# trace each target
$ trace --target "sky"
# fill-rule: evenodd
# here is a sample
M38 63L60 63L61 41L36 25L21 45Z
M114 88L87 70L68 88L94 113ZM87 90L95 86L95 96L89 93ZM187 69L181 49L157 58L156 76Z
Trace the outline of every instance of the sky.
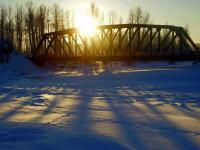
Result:
M200 0L94 0L100 9L106 13L114 9L118 11L120 15L124 17L124 21L128 20L127 19L128 12L131 7L135 7L139 6L144 10L150 13L150 14L153 19L153 23L156 24L165 24L167 23L171 25L182 26L186 26L184 25L189 24L189 28L190 34L193 40L196 42L200 43ZM61 7L68 9L75 9L75 11L80 12L85 10L88 9L92 0L34 0L32 1L36 4L44 3L46 5L51 5L52 3L56 3L60 4ZM15 7L17 3L23 3L27 1L28 0L0 0L0 4L1 3Z

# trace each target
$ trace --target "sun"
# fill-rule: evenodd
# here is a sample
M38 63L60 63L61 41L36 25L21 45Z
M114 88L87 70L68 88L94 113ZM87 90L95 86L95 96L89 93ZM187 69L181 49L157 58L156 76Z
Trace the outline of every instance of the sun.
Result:
M76 17L75 20L75 27L78 28L79 32L84 35L87 36L93 35L95 33L97 24L96 23L95 19L92 17L88 15L80 15Z

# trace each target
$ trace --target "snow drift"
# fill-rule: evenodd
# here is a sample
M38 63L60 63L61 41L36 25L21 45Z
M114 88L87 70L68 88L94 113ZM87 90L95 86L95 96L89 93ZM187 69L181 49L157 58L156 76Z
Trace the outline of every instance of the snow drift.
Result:
M27 73L34 72L39 69L29 60L23 56L19 54L16 53L16 50L14 50L14 52L9 56L10 58L9 57L9 61L8 63L0 64L0 72L16 72Z

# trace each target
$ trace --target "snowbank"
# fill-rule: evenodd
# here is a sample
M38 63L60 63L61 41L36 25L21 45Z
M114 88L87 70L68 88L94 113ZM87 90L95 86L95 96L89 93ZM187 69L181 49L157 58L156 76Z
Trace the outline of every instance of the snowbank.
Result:
M11 73L13 72L26 73L34 72L39 69L29 60L23 56L18 54L17 55L15 51L10 55L10 57L9 62L4 64L0 64L0 72L2 73L9 72Z

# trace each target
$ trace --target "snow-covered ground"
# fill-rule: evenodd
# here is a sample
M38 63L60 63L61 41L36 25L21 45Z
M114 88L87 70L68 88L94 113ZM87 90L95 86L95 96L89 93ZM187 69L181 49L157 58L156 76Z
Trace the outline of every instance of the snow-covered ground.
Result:
M142 62L132 63L124 63L120 62L106 63L81 64L72 63L64 65L55 66L50 69L39 69L20 56L13 56L11 63L4 65L0 65L0 150L13 150L72 149L102 150L133 149L188 149L195 150L200 149L200 64L192 64L192 62L181 62L174 64L169 64L166 62L156 62L146 63Z

